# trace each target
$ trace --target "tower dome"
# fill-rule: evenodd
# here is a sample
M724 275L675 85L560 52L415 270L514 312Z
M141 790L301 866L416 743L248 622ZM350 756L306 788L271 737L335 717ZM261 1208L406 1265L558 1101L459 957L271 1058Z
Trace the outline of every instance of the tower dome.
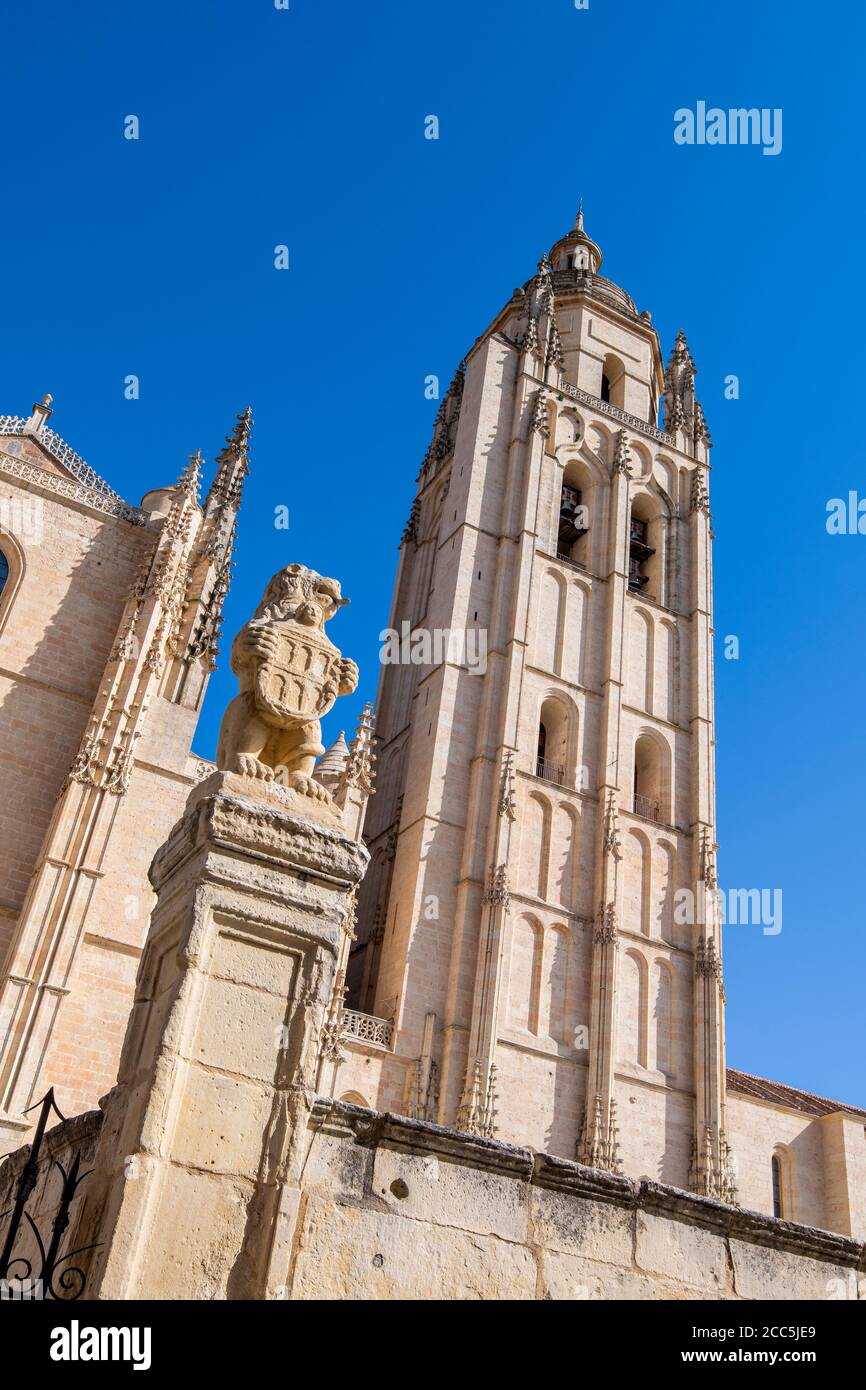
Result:
M581 203L573 228L555 244L550 253L550 260L555 271L570 270L593 274L598 273L602 262L602 253L600 247L585 231L582 205Z

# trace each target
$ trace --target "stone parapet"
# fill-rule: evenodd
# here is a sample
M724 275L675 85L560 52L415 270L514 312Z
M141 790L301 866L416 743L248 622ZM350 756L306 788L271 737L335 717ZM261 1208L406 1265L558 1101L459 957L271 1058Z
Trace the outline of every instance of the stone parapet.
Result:
M319 1097L310 1112L311 1143L293 1258L286 1280L286 1298L425 1299L854 1299L866 1296L866 1247L849 1238L759 1214L652 1181L636 1181L545 1154L391 1114L383 1114Z

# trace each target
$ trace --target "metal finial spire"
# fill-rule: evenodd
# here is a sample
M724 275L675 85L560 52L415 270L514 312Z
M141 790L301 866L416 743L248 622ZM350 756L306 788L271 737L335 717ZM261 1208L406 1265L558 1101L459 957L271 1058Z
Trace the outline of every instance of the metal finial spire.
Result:
M583 199L581 195L579 203L579 207L575 223L575 230L582 232L584 231L583 208Z

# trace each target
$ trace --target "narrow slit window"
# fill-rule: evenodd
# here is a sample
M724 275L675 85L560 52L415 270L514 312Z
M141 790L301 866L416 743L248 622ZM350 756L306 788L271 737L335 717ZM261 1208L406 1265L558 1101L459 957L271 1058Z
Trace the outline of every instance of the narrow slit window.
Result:
M771 1162L773 1215L778 1218L782 1218L783 1212L781 1163L777 1155L773 1155Z

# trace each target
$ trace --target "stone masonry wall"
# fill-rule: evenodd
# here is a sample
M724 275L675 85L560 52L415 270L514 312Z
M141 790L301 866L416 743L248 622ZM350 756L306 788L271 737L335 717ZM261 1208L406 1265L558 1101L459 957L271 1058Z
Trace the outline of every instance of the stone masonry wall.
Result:
M78 748L136 570L153 537L143 528L93 513L84 506L0 475L0 516L26 505L36 533L17 544L24 573L0 606L0 741L4 762L4 798L0 813L3 854L0 866L0 965L6 952L53 809L56 796ZM32 461L44 467L46 458L28 441ZM0 541L14 557L10 538L0 536Z
M866 1250L860 1243L809 1227L777 1220L652 1182L636 1182L559 1159L436 1126L320 1099L311 1117L310 1145L285 1296L291 1299L580 1299L849 1299L866 1296Z

